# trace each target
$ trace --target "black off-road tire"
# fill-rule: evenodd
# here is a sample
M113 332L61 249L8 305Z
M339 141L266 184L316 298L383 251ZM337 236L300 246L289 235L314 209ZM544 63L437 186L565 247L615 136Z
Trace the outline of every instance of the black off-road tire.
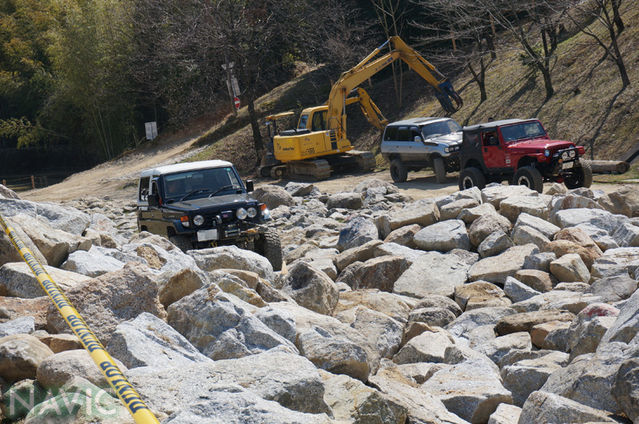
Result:
M390 164L390 171L391 177L395 183L401 182L405 182L407 179L407 174L408 172L404 164L398 159L393 159Z
M441 184L446 183L446 169L445 164L443 158L439 157L433 159L433 169L435 174L436 180L437 183Z
M179 235L172 235L168 237L170 242L180 249L181 251L185 252L188 250L192 250L193 248L191 241L189 236Z
M575 175L566 177L564 183L568 189L573 189L582 187L589 188L592 184L593 177L592 170L591 166L589 162L585 160L580 160L579 162L581 166L575 171Z
M255 242L255 251L266 258L272 266L274 271L280 271L282 268L282 252L280 239L278 233L269 229L260 235L260 237Z
M543 189L543 178L540 172L535 168L531 166L525 166L518 169L514 175L512 183L515 185L523 185L527 187L540 193L542 193Z
M468 189L474 187L478 187L480 190L484 188L486 184L486 178L480 169L473 167L469 167L464 169L460 172L459 181L459 189L462 190Z

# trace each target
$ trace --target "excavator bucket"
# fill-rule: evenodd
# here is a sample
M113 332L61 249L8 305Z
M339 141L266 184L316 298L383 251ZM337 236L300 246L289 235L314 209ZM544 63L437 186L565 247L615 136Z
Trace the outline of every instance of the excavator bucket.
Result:
M459 95L454 89L450 81L446 80L438 85L438 86L441 91L436 91L436 96L441 105L446 112L451 113L455 112L460 109L463 105L463 100Z

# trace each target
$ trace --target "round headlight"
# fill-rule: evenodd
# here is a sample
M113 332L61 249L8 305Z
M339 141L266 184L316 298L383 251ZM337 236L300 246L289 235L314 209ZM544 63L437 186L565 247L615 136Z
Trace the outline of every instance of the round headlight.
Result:
M246 219L246 218L248 215L247 211L243 208L239 208L236 212L236 215L238 219L242 220Z
M576 154L575 150L571 150L570 153L570 157L573 158L577 155Z
M449 147L445 147L444 150L446 153L450 152L450 148Z
M550 155L550 151L547 149L544 150L544 155L547 157L551 156Z
M195 215L193 219L193 223L197 226L201 226L204 222L204 217L201 215Z
M251 207L250 206L247 210L248 217L253 218L257 215L257 210L255 208Z

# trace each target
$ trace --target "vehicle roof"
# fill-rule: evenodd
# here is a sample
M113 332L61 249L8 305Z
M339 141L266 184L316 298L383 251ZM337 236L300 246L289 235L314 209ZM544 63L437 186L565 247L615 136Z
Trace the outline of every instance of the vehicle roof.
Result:
M463 127L463 131L471 131L476 130L482 128L492 128L500 126L513 124L523 122L533 121L537 121L537 118L523 119L516 118L514 119L509 119L494 121L468 126Z
M195 170L213 168L234 166L230 162L221 160L208 160L206 161L199 161L182 163L160 166L148 169L142 171L140 175L142 177L154 175L161 175Z
M425 124L440 121L449 120L452 118L442 117L417 117L419 118L414 118L393 122L387 125L390 126L413 125L421 125Z

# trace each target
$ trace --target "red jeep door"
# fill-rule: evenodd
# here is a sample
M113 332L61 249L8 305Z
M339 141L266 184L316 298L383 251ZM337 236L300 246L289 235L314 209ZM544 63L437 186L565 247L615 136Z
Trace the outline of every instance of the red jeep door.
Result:
M491 168L502 168L506 167L505 163L504 154L505 150L495 130L482 132L482 142L483 156L486 167Z

